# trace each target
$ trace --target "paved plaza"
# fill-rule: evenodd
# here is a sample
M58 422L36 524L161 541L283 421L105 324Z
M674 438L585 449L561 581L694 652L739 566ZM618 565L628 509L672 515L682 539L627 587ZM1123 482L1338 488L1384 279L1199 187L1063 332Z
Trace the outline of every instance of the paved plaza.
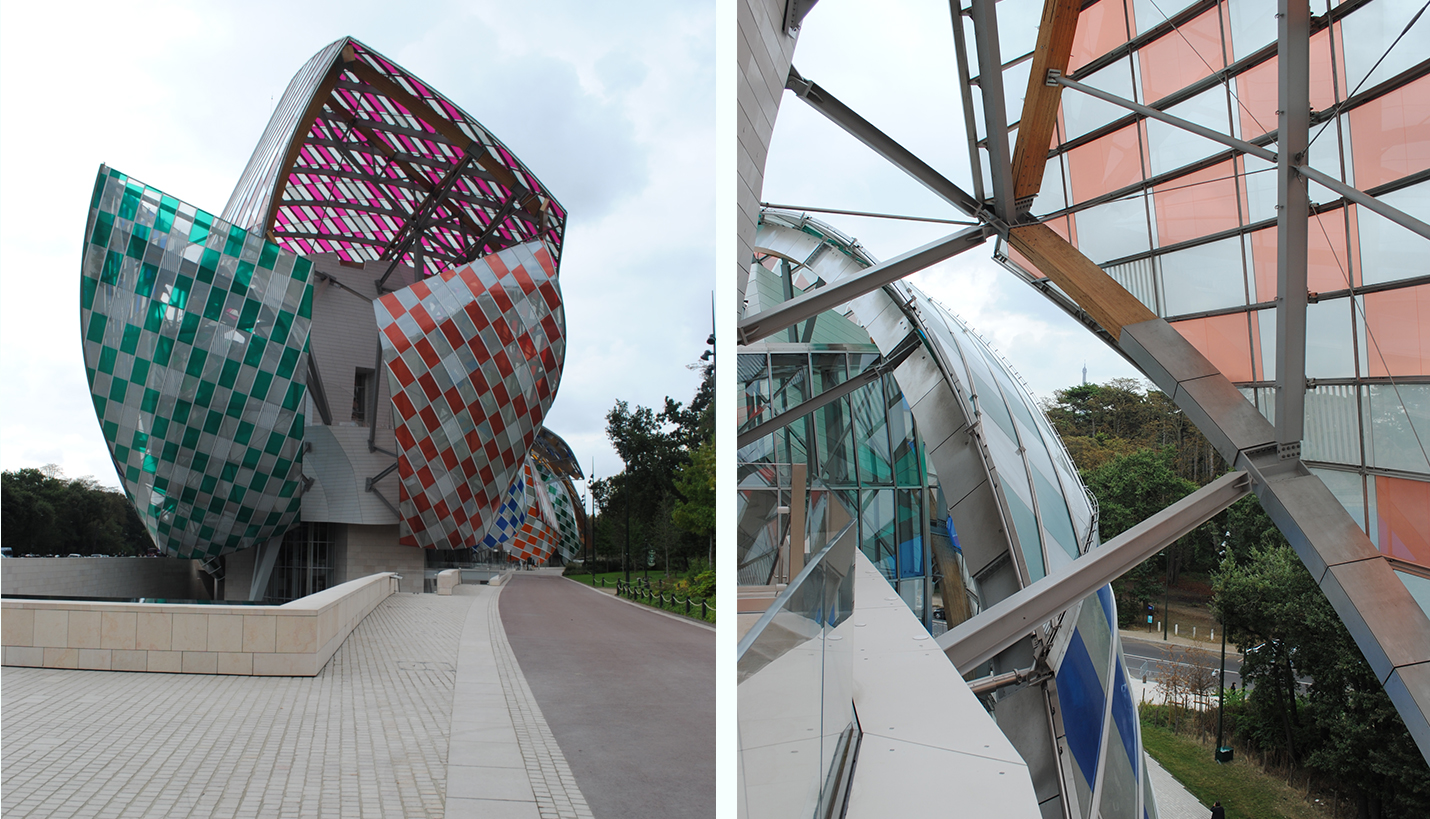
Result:
M549 726L542 712L561 708L544 698L541 682L512 649L497 606L553 584L583 604L586 621L598 628L606 615L625 623L628 604L585 591L573 582L555 578L522 578L506 589L461 585L453 596L395 594L358 625L324 670L313 678L269 678L5 668L0 674L3 691L3 755L0 759L0 813L7 817L525 817L532 819L583 819L672 813L612 814L587 805L582 790L609 791L610 784L581 766L568 766L560 720ZM676 625L706 646L709 691L689 708L706 714L710 764L669 788L679 798L684 788L709 790L713 815L713 638L697 624L673 623L655 612L633 611L658 630ZM559 616L543 624L539 613L522 615L525 628L563 628ZM594 654L584 658L596 664L617 659ZM602 742L609 748L625 739L613 735ZM599 667L577 672L601 679ZM572 741L581 746L593 737L583 733Z

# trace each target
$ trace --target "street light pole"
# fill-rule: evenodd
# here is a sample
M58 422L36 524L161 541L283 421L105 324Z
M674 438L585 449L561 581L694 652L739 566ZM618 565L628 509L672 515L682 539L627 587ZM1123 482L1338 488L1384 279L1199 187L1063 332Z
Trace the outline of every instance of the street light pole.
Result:
M1224 618L1222 622L1221 663L1219 678L1219 701L1217 738L1215 758L1218 762L1222 762L1223 746L1224 704L1225 695L1226 647L1226 624Z
M625 581L628 585L631 581L630 560L630 507L631 503L629 481L629 468L623 461L623 488L625 496L625 509L626 513L625 532L624 567Z

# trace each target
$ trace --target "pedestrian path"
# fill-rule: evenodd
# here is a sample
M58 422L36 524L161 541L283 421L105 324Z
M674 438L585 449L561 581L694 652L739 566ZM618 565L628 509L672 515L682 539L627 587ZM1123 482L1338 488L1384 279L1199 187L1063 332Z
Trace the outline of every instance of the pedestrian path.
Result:
M606 819L649 817L707 819L715 814L715 632L709 626L615 598L563 577L518 574L502 592L499 606L506 635L539 707L595 817Z

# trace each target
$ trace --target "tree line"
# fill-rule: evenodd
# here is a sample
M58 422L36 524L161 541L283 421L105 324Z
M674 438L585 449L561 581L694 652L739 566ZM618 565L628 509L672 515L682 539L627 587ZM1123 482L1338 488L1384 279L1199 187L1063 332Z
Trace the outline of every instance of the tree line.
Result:
M1317 584L1254 496L1246 497L1113 583L1122 626L1128 626L1162 592L1163 584L1175 585L1185 572L1205 573L1212 585L1211 611L1223 624L1230 643L1246 651L1241 672L1246 688L1226 709L1229 734L1270 763L1311 774L1331 790L1349 797L1361 819L1430 816L1430 770L1384 689ZM1228 466L1164 393L1126 378L1099 385L1081 385L1056 392L1043 407L1100 506L1099 533L1105 542L1225 473Z
M58 466L51 464L43 467L8 470L0 474L0 519L3 523L4 543L14 555L62 556L71 554L92 555L136 556L147 554L153 547L153 542L132 504L120 490L100 485L93 477L66 479Z

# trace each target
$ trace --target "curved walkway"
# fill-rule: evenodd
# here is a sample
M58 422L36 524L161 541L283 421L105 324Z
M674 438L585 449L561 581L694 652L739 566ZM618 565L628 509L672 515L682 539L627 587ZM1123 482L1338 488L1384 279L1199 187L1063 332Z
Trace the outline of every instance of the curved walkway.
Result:
M631 604L558 576L518 574L500 596L500 618L522 672L594 815L597 819L709 817L715 814L715 630L701 624Z

